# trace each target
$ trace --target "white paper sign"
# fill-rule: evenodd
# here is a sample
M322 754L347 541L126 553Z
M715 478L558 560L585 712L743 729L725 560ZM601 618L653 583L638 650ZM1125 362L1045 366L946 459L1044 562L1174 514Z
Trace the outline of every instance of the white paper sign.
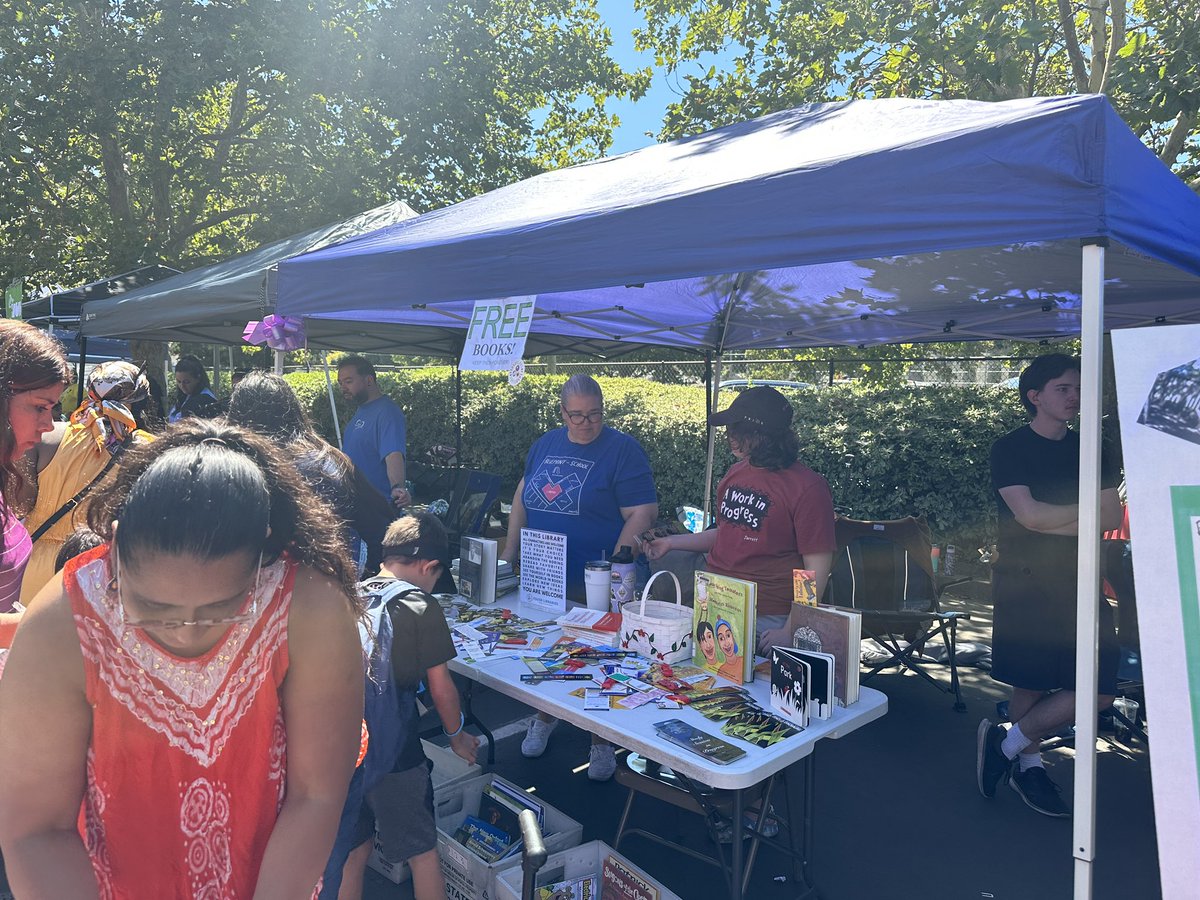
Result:
M1166 899L1194 897L1200 874L1200 859L1195 850L1196 835L1200 833L1200 750L1196 738L1200 722L1200 570L1200 324L1114 330L1112 339L1128 497L1132 552L1146 700L1153 716L1153 741L1150 748L1162 895Z
M461 370L480 371L510 371L515 363L521 360L534 314L535 296L525 296L475 302L459 366Z
M566 535L523 528L520 535L520 587L521 601L539 609L550 612L564 612L566 608L566 560L567 540Z

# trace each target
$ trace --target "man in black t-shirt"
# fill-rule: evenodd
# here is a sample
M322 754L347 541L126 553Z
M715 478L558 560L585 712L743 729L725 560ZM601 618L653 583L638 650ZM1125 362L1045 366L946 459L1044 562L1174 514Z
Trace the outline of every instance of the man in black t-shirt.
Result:
M381 574L412 585L416 590L404 592L387 603L392 625L391 663L396 684L402 689L425 683L453 751L468 763L474 765L479 738L465 731L459 695L446 663L457 654L442 609L432 594L447 554L447 533L438 518L425 512L400 518L389 526L383 542ZM392 862L407 861L411 871L415 900L431 900L446 895L438 855L429 766L415 728L407 728L392 771L367 793L357 839L359 845L346 862L340 897L361 897L364 869L371 850L370 836L377 831L383 854Z
M1024 370L1019 381L1021 401L1032 417L1030 423L997 440L991 450L991 471L999 518L998 559L993 571L993 679L1012 685L1008 730L983 718L977 733L977 783L982 796L992 798L999 783L1005 779L1026 804L1044 815L1063 818L1071 813L1043 767L1039 742L1074 721L1077 587L1079 436L1067 426L1078 415L1080 398L1080 360L1060 353L1040 357ZM1115 691L1118 656L1111 606L1100 597L1099 708L1110 706ZM1119 525L1122 511L1116 489L1119 475L1106 457L1101 464L1101 528L1106 531Z

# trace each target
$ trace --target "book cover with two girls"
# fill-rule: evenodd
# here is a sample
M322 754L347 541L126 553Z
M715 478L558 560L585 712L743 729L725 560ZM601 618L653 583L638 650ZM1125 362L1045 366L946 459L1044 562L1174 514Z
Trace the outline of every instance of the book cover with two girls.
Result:
M695 598L693 610L694 662L697 666L736 683L750 682L753 678L756 614L756 584L745 580L698 571L695 576Z

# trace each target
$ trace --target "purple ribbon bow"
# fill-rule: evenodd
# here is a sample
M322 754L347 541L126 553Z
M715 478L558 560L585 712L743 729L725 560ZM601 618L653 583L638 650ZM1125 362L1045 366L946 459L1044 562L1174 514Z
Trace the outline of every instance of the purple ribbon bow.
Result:
M267 316L261 321L250 321L243 332L243 341L258 345L265 344L271 349L277 351L292 351L302 349L306 346L306 335L302 318L290 316L279 316L272 314Z

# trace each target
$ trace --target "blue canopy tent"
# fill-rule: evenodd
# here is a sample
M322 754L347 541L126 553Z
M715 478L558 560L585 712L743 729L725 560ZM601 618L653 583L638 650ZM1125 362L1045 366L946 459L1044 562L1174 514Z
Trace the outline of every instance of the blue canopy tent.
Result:
M340 245L281 263L278 313L409 326L460 322L475 299L536 295L534 332L606 345L653 344L723 352L732 349L1083 335L1083 378L1080 534L1098 534L1099 409L1104 328L1200 321L1200 199L1155 158L1099 95L1003 102L880 100L811 105L620 156L546 173ZM1090 896L1094 835L1095 754L1077 754L1074 837L1077 896ZM1095 647L1098 544L1082 541L1079 556L1079 647ZM1095 745L1096 695L1082 688L1077 695L1077 748ZM1080 652L1076 683L1096 685L1095 653Z

